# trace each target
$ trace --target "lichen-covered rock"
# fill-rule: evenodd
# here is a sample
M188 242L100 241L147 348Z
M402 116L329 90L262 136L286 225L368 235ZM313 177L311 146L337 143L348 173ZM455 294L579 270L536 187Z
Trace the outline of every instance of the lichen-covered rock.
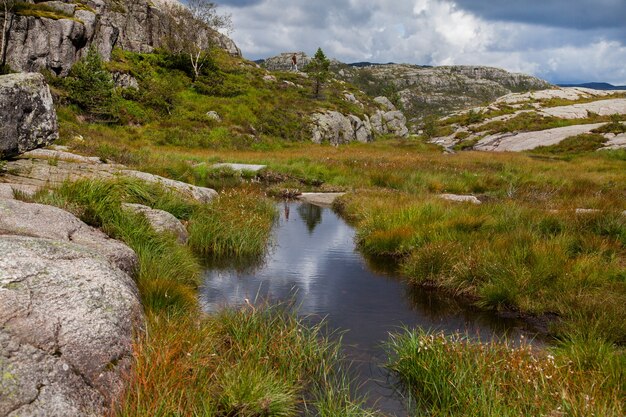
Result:
M379 104L383 106L383 108L387 111L395 111L397 110L394 104L386 97L382 96L379 96L373 99L373 100Z
M155 209L144 205L126 203L122 206L128 210L142 215L146 218L154 230L160 233L169 233L175 236L180 244L186 244L188 240L188 233L184 225L177 218L167 211Z
M408 134L408 129L406 125L406 118L402 112L396 110L394 111L377 111L371 118L372 127L377 134L391 134L402 137L406 137Z
M288 71L292 70L292 58L294 54L296 55L297 65L299 70L303 70L305 66L311 62L311 58L303 52L286 52L276 56L268 58L263 61L261 65L265 68L270 71Z
M134 251L124 244L107 236L102 232L87 225L71 214L61 209L52 206L27 203L15 200L0 199L0 235L19 235L44 238L62 242L71 242L95 250L124 272L131 274L135 272L139 261Z
M317 143L329 142L334 145L345 144L357 140L361 142L368 142L373 140L371 126L368 119L364 121L353 115L346 116L341 113L334 111L329 111L322 113L316 113L311 116L312 122L312 142Z
M0 157L11 157L42 146L50 144L58 138L57 118L49 88L41 74L31 73L0 76Z
M131 278L93 250L71 243L39 238L0 235L0 415L13 417L22 416L101 416L109 412L112 403L120 398L123 388L124 376L129 371L132 360L133 331L143 326L143 314L136 286Z

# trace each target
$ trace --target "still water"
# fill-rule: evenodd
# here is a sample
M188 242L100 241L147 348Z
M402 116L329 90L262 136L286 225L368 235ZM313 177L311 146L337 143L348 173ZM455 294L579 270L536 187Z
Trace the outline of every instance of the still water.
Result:
M301 314L325 318L330 328L344 331L343 340L346 354L354 363L353 370L362 394L368 393L368 402L388 415L403 416L408 415L403 402L393 390L384 369L380 366L387 359L381 345L388 337L389 332L399 331L402 327L436 329L451 332L460 331L484 340L506 334L517 339L522 333L520 322L498 318L491 314L477 312L430 291L412 288L387 268L367 261L355 248L355 231L330 209L304 203L292 202L279 205L280 217L274 231L272 245L263 263L247 267L211 266L205 273L199 301L206 312L210 312L226 306L239 306L250 300L295 301Z

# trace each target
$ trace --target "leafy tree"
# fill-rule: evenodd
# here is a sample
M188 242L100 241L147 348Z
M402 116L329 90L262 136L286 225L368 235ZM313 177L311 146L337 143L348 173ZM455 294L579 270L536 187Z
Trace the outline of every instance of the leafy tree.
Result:
M195 83L205 67L211 65L212 61L209 51L213 45L213 39L216 30L230 27L231 23L230 16L218 15L216 3L206 0L189 0L186 7L174 4L167 7L167 32L162 41L165 48L174 54L184 55L192 67L192 78Z
M305 71L312 77L315 82L314 89L315 97L319 98L323 84L330 78L330 62L320 47L318 49L310 63L305 67Z
M95 116L106 118L111 116L114 99L114 83L110 73L106 70L101 57L94 47L92 46L85 57L78 61L72 68L66 80L69 100L85 111Z

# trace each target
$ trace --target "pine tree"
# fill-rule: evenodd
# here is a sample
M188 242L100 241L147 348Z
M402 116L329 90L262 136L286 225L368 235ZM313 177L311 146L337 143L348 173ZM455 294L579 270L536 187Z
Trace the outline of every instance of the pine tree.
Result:
M306 66L305 70L313 79L315 81L314 92L316 98L319 98L320 96L323 84L330 78L330 62L320 47L318 49L310 63Z
M102 59L96 49L92 46L85 57L78 61L72 68L66 81L68 89L68 94L70 101L77 105L83 110L97 117L108 118L111 114L114 97L114 83L110 74L104 66Z

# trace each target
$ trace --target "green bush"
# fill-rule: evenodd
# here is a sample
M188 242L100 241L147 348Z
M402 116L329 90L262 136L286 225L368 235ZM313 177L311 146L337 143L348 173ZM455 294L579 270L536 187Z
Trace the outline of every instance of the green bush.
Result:
M87 113L100 119L109 119L113 117L113 106L115 99L114 83L110 73L106 69L102 60L95 47L91 47L86 56L77 62L72 68L69 75L65 80L65 84L70 102L77 105L82 110Z

